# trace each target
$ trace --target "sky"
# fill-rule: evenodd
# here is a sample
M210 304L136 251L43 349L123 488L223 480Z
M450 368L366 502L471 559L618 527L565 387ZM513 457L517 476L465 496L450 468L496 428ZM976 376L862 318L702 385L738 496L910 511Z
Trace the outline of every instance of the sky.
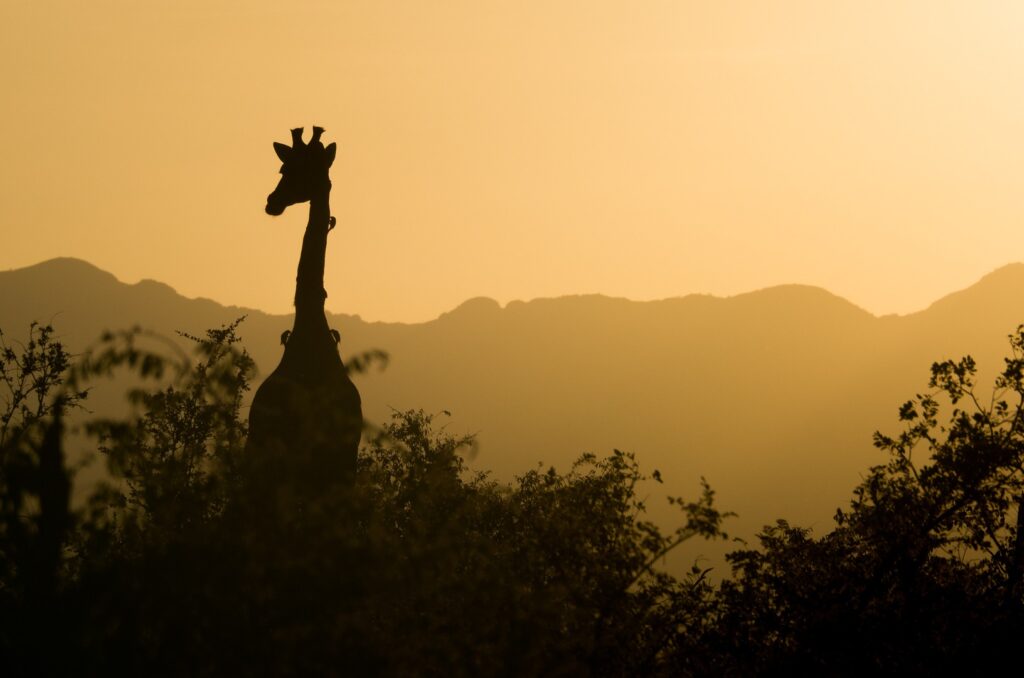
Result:
M831 1L412 1L151 0L147 2L0 0L0 269L17 268L58 256L83 258L129 282L152 277L185 294L279 313L289 311L305 213L301 206L273 219L262 212L279 167L271 142L288 142L290 127L321 125L340 148L333 170L332 210L339 223L329 243L325 283L329 309L375 320L422 322L476 295L506 301L593 292L642 300L701 293L731 295L783 283L817 284L876 314L913 312L1004 264L1024 259L1024 6L1017 2Z

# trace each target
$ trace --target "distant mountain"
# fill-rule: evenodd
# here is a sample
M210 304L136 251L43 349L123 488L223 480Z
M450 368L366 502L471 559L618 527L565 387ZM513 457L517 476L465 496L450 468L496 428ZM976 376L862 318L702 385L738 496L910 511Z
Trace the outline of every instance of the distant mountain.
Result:
M582 451L605 453L615 447L636 452L647 470L660 469L669 494L693 494L702 474L718 492L720 505L741 514L732 531L748 538L761 525L780 517L824 530L865 469L885 458L870 445L873 430L896 431L898 405L925 389L931 362L970 353L979 361L987 384L1007 353L1006 335L1024 320L1024 264L1012 264L912 315L876 317L823 289L791 284L727 298L698 295L642 303L596 295L509 302L504 308L491 299L475 298L427 323L367 323L352 315L330 315L330 324L341 331L344 355L378 347L392 354L388 370L358 377L367 417L381 422L393 407L452 411L451 430L478 432L481 446L473 465L506 477L543 463L564 467ZM57 259L0 274L0 328L14 336L33 320L52 323L71 349L80 350L106 329L139 325L170 335L177 329L196 334L247 315L240 333L264 375L274 368L281 353L279 335L291 326L291 317L182 297L166 285L148 280L129 286L84 261ZM650 506L663 518L666 514L653 488Z

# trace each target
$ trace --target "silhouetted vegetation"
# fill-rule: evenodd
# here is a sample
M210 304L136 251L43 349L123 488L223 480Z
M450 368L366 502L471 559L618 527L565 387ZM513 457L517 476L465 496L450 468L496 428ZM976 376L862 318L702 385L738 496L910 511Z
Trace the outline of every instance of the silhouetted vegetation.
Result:
M437 416L420 411L399 412L362 445L354 484L323 485L297 456L246 456L242 405L254 365L238 343L237 323L196 338L193 357L153 349L138 332L110 333L92 350L72 360L48 327L34 326L25 345L3 344L0 424L0 651L11 674L332 675L721 675L978 672L1012 658L1021 624L1024 548L1024 326L1011 337L1011 352L990 399L977 393L972 359L935 364L929 390L899 408L905 431L874 439L889 461L869 470L830 532L819 537L783 521L764 529L759 544L731 553L732 576L716 584L698 567L679 579L659 568L661 556L692 537L725 537L710 487L695 501L673 500L680 510L680 527L666 534L647 519L637 485L646 479L632 454L584 455L568 471L534 469L505 484L467 470L462 454L474 440L446 433ZM61 430L93 380L126 369L146 380L129 394L137 413L124 420L92 420L86 429L109 466L109 481L94 489L83 506L72 508Z
M713 506L710 488L697 502L678 501L684 525L667 536L646 520L635 487L643 478L633 457L620 451L602 460L587 454L568 473L535 470L507 485L468 473L458 452L473 441L436 431L434 417L423 412L400 412L362 449L356 484L317 495L302 486L310 474L287 469L297 458L247 458L241 404L253 367L230 326L197 339L197 358L189 365L140 347L137 333L110 334L72 368L49 328L36 328L22 360L10 350L10 372L36 385L33 397L46 404L84 396L84 382L124 367L171 383L130 393L139 415L126 421L94 421L88 425L109 465L112 480L96 490L83 510L68 512L67 487L55 482L20 483L26 472L42 478L53 464L45 452L54 406L22 407L4 428L3 471L4 524L3 651L23 673L116 671L179 674L513 674L601 672L631 673L657 667L677 643L675 629L702 622L699 605L710 589L700 572L681 582L656 569L660 556L691 536L719 537L722 515ZM36 585L38 552L48 552L47 585ZM53 511L46 493L63 494ZM46 530L49 523L69 526L67 531ZM52 378L67 372L66 384Z
M740 666L749 671L830 674L896 672L901 674L936 675L957 672L977 674L1016 662L1013 640L1022 630L1021 572L1024 565L1024 332L1023 325L1010 338L1011 354L988 397L976 392L976 365L970 357L932 365L929 389L898 408L906 429L895 437L875 433L874 445L888 454L889 462L872 468L854 492L849 509L836 511L834 530L820 538L780 520L760 535L761 548L730 554L735 577L721 586L723 620L719 633ZM946 418L940 417L943 399L951 410Z

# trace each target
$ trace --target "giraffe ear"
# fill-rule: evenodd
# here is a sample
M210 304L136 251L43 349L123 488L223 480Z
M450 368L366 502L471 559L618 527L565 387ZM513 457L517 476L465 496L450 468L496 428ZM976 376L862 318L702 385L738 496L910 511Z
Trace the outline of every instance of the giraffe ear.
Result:
M333 142L326 147L326 151L327 167L331 167L335 159L337 150L336 143Z
M288 146L284 144L278 142L274 142L273 145L275 151L277 155L282 162L288 162L290 155L292 149Z

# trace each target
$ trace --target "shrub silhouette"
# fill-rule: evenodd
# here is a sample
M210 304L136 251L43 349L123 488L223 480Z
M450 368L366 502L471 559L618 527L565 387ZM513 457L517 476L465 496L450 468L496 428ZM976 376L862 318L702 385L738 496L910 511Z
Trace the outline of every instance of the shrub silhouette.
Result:
M238 342L238 322L197 338L192 358L147 348L140 332L109 333L98 346L72 361L49 327L34 326L24 347L3 346L3 408L0 412L0 649L8 674L287 675L589 675L978 674L1013 664L1022 622L1024 549L1024 325L1010 337L1011 351L990 399L977 395L975 363L970 358L933 364L928 390L898 409L905 429L896 436L874 435L888 461L870 469L830 532L820 537L782 520L764 529L757 544L731 553L732 576L715 585L699 567L678 579L657 568L659 557L689 539L724 537L710 487L693 503L677 499L682 525L669 535L647 520L636 487L645 479L633 454L583 455L568 471L534 469L505 484L467 470L462 454L474 439L446 434L437 414L403 411L364 440L353 484L316 495L283 470L289 459L246 456L242 403L254 366ZM84 507L72 511L60 435L64 420L88 395L86 383L122 367L161 381L132 390L137 416L88 425L110 466L110 481L94 490Z
M460 452L474 441L436 430L436 416L420 411L398 412L361 450L355 484L316 495L291 484L286 458L246 457L241 403L252 376L253 362L238 346L237 323L197 338L194 360L142 348L139 332L110 333L69 371L56 399L84 394L87 381L122 367L171 382L132 390L138 416L122 421L94 421L88 426L109 463L111 480L95 490L84 508L70 515L48 607L38 607L40 597L14 586L26 564L9 529L3 533L4 569L2 651L16 673L274 674L447 675L568 673L627 674L658 672L683 645L687 629L703 623L712 591L701 570L680 581L656 569L659 557L694 536L721 537L722 519L708 487L696 502L677 500L683 525L668 535L646 520L636 486L644 479L632 454L616 451L605 459L585 454L568 472L533 470L506 484L467 471ZM4 501L15 495L37 504L45 489L11 485L19 459L6 444L1 453ZM27 414L28 424L46 428L55 410L44 408ZM24 372L69 369L64 360L22 367ZM26 524L26 516L7 513L5 526ZM26 628L18 624L36 609L46 612ZM27 464L42 469L42 455Z
M1011 352L989 398L977 394L975 362L970 357L934 363L928 390L898 409L906 428L897 437L875 433L875 446L889 454L889 462L873 467L855 491L849 509L837 511L834 530L820 538L781 520L760 534L760 549L733 552L734 580L724 582L721 593L722 623L716 632L723 662L747 673L797 672L835 675L880 672L920 675L946 674L955 671L977 674L1018 663L1014 641L1023 629L1021 577L1024 564L1024 358L1024 325L1009 337ZM944 401L950 409L947 419L940 418Z

